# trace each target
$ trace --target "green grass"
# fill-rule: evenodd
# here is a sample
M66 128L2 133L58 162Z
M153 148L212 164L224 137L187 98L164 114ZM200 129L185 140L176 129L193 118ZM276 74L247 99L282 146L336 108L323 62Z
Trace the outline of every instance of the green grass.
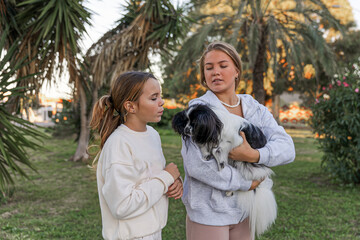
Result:
M53 138L45 142L46 152L30 152L31 160L37 168L38 173L28 171L31 180L22 179L18 179L15 191L12 197L0 205L0 239L86 239L101 239L101 223L95 175L84 163L77 163L66 161L75 151L76 145L72 139L55 139Z
M101 239L101 219L96 184L95 173L89 169L85 163L77 163L66 161L75 151L76 145L71 138L57 139L53 138L43 143L49 150L45 152L30 152L31 160L38 169L38 173L28 171L31 180L18 178L15 191L11 198L0 200L0 239ZM320 170L321 154L317 148L317 143L309 132L304 130L289 132L294 138L297 154L295 162L283 166L275 167L274 190L278 205L278 217L274 226L259 239L307 239L311 240L336 239L349 239L360 240L360 186L352 188L335 184ZM185 209L181 201L170 199L168 223L163 232L163 240L185 240ZM181 142L179 137L174 135L170 130L159 130L162 138L163 150L167 161L176 163L184 176L182 160L180 154Z
M296 149L296 158L294 162L290 164L273 168L276 174L274 178L274 190L278 205L278 217L274 226L260 239L317 239L321 240L326 239L360 239L360 187L351 188L334 184L321 170L320 166L322 153L318 151L316 139L310 138L294 138Z

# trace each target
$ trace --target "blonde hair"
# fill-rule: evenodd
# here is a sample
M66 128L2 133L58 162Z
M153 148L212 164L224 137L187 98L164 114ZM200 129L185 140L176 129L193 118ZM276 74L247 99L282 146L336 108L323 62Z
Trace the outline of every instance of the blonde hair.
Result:
M221 51L228 55L232 60L237 70L239 71L238 76L235 80L235 90L238 86L240 81L240 79L242 72L242 62L240 57L238 53L234 47L226 42L217 41L208 45L204 52L199 60L200 64L200 79L201 83L204 87L208 88L206 82L204 71L204 61L206 54L210 52L210 51L217 50Z
M127 113L124 104L127 101L137 101L141 95L145 82L150 78L156 79L151 73L139 72L127 72L122 74L117 78L113 82L110 89L110 93L101 97L94 106L90 126L93 130L98 130L101 138L101 142L100 147L102 149L106 141L111 134L117 127L125 122Z

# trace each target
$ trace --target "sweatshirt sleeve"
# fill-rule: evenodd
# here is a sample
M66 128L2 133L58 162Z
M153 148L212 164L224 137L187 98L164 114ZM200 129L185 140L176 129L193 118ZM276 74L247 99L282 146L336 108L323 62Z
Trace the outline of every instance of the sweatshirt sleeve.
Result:
M181 153L184 161L184 166L188 176L196 179L214 188L224 191L246 191L250 189L252 182L244 179L236 169L226 164L222 170L218 171L218 166L215 159L205 160L202 156L200 150L196 144L194 144L190 138L187 142L183 141Z
M295 149L294 144L292 139L286 132L283 127L278 125L278 124L271 113L263 106L259 106L262 110L261 128L268 141L266 145L262 148L258 150L260 154L259 164L263 164L270 167L287 164L294 161L295 157Z
M163 195L167 192L168 188L174 181L173 177L167 171L163 170L151 178L144 179L139 183L139 177L140 173L138 168L128 160L132 158L130 150L123 146L119 148L115 148L104 157L113 159L115 153L117 159L122 159L122 161L111 162L111 164L105 164L103 167L103 172L104 184L101 190L105 200L113 216L118 219L129 219L141 215L150 209L154 204L158 202Z

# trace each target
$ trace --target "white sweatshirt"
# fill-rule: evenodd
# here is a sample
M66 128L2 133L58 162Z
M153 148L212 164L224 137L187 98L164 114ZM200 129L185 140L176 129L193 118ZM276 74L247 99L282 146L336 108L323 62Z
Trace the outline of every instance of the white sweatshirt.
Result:
M166 225L168 208L168 199L165 194L170 186L174 181L173 177L167 171L163 170L165 166L165 159L162 152L160 135L152 127L147 126L147 132L137 132L130 129L124 125L120 125L109 137L105 143L99 157L97 169L97 181L103 226L102 231L104 239L130 239L142 237L153 233L160 230Z

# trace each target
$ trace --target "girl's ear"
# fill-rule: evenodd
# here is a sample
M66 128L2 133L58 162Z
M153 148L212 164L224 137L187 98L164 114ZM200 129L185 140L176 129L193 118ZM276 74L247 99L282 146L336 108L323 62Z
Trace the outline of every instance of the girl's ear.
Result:
M239 79L239 77L240 71L238 70L236 70L236 75L235 79Z
M128 113L135 113L136 107L134 102L130 101L126 101L124 104L124 107Z

